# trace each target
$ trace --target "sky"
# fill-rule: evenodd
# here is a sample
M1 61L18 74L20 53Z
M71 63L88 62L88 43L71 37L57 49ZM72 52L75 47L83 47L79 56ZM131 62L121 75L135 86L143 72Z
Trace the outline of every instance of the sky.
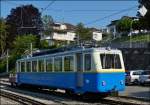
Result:
M38 8L41 12L43 8L42 16L47 15L48 15L52 16L55 22L61 22L70 23L75 25L81 22L85 25L85 26L90 27L102 28L109 24L113 20L119 19L123 16L136 16L138 8L138 1L136 0L92 0L81 0L83 1L78 0L74 1L70 0L63 1L65 0L56 0L52 2L51 0L35 0L37 1L29 0L1 0L1 13L0 11L2 17L6 18L8 14L9 15L12 8L16 8L18 6L29 4L31 4ZM49 6L47 5L52 4ZM45 8L47 9L44 10L44 8Z

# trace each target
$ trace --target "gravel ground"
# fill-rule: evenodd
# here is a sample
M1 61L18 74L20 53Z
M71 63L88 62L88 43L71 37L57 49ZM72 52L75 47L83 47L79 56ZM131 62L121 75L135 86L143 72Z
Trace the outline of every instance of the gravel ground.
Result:
M9 99L4 97L0 96L0 105L23 105L19 103Z
M33 99L46 104L51 105L60 105L64 104L69 105L92 105L90 104L95 105L104 105L106 104L101 104L101 102L89 102L91 103L87 102L83 102L75 100L69 99L64 97L47 94L39 93L32 92L14 89L12 91L11 89L7 87L8 90L4 90L7 91L9 91L7 92L18 94L22 96L27 97L31 99ZM3 88L2 90L4 91Z

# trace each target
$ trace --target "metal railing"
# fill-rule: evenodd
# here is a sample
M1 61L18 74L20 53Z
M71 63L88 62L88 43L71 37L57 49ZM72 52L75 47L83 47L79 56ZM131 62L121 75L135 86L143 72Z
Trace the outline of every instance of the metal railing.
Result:
M113 48L149 48L150 46L150 42L118 42L116 43L108 43L110 44L106 43L101 46L109 46ZM132 47L131 45L132 43Z

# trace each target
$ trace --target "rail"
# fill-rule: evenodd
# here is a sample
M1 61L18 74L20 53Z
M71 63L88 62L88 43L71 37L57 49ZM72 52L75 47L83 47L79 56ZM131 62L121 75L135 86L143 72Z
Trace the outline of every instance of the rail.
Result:
M20 103L24 105L47 105L45 104L40 102L26 97L24 97L20 95L15 94L2 90L1 89L1 94L0 94L2 97L6 97L7 98L15 101Z
M25 89L20 88L10 87L8 84L8 88L9 88L16 90L27 91L31 92L32 96L33 94L34 93L39 94L43 94L42 97L47 97L47 94L50 98L50 100L54 100L57 104L65 105L69 105L73 103L71 103L72 102L76 104L85 104L89 105L94 104L92 105L102 104L107 105L105 104L110 105L149 105L149 100L142 99L130 97L124 97L120 96L116 97L105 97L107 98L96 100L98 99L92 100L94 99L85 99L78 95L67 95L61 92L55 91L42 90L38 90L34 89L34 91L27 89L23 90ZM47 105L43 103L42 103L38 101L32 100L32 99L20 96L16 96L15 94L5 93L7 92L2 90L1 95L3 96L11 99L21 103L25 105L31 104L34 105ZM5 86L7 86L6 84ZM62 101L63 100L65 101ZM70 103L69 102L70 100Z
M114 43L111 43L107 44L109 43L105 43L101 46L109 46L113 48L146 48L150 47L150 42L130 42L132 43L128 42L118 42ZM132 46L131 47L131 45L132 45Z

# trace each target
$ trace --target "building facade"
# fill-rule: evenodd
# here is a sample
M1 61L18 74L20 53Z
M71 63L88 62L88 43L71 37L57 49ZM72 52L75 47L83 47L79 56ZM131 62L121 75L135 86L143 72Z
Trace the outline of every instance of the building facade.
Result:
M50 35L46 35L42 34L41 36L41 40L45 40L48 41L49 45L53 45L55 41L67 41L68 43L75 40L76 35L74 30L73 30L75 26L72 25L67 23L54 23L52 26L52 31Z

